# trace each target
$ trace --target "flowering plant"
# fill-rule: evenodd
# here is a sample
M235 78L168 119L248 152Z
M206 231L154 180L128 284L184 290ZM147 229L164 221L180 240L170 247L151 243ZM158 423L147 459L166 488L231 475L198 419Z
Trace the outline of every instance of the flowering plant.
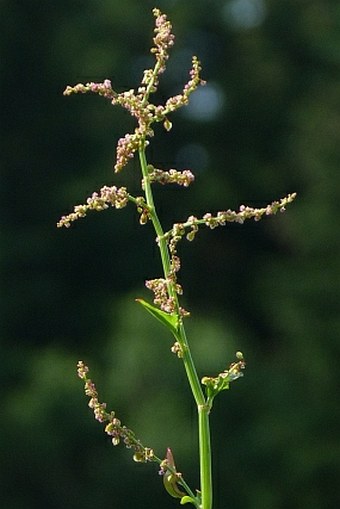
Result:
M227 369L215 376L205 376L199 379L185 329L185 319L191 314L181 306L180 299L183 291L178 279L181 262L178 253L178 244L184 237L191 242L202 225L213 229L231 222L243 223L247 219L258 220L285 210L285 206L295 200L295 192L262 208L242 206L236 211L228 210L205 214L199 218L192 215L184 221L174 223L170 231L164 231L158 216L152 189L153 184L176 184L187 187L194 181L194 175L190 170L162 169L156 168L148 162L146 151L151 139L154 135L153 124L161 122L167 132L172 126L169 116L174 111L188 104L190 96L198 87L205 84L201 77L201 66L197 57L193 56L189 79L181 93L168 99L164 104L155 105L149 100L157 89L160 76L164 73L170 50L174 43L172 24L156 7L153 11L155 19L152 53L155 58L154 68L145 70L140 86L135 90L118 93L112 88L111 81L107 79L100 83L91 82L67 87L63 95L94 93L104 97L114 105L119 105L128 110L137 122L136 129L118 140L114 170L119 173L137 153L139 158L141 173L141 196L132 196L125 187L105 186L88 198L85 204L75 206L73 212L61 218L56 226L69 228L74 221L85 216L90 210L101 211L110 207L121 209L131 203L138 209L140 225L150 222L154 229L163 271L162 276L145 282L146 287L153 292L153 303L140 299L135 300L167 329L175 339L171 350L183 363L198 413L200 480L199 489L192 490L176 467L171 449L167 449L164 458L157 456L152 448L144 446L131 429L121 423L114 411L107 412L105 403L100 402L96 387L89 375L89 369L83 361L77 362L78 375L84 383L85 393L90 399L88 404L98 421L105 424L105 431L112 439L113 446L121 442L133 451L133 459L138 462L154 462L158 464L165 488L170 495L179 499L181 504L191 503L196 509L212 509L212 478L209 418L214 399L218 393L229 388L230 384L242 376L246 364L241 352L236 352L236 358Z

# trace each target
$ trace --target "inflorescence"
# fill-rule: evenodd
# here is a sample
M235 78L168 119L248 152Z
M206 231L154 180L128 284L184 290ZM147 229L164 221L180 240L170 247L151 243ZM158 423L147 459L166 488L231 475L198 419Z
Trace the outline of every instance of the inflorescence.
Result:
M147 280L144 285L153 292L155 307L148 303L144 303L154 316L159 319L172 331L176 340L171 349L179 358L188 359L185 340L178 333L182 325L182 318L189 315L188 311L179 306L178 297L184 292L177 280L177 274L182 266L177 251L178 242L184 238L193 241L201 225L211 229L231 223L242 223L249 218L258 221L264 217L285 211L285 207L295 199L296 193L290 194L261 208L253 208L242 204L236 212L230 209L213 214L209 212L198 218L192 215L184 222L175 223L170 230L164 233L160 224L153 202L151 185L156 184L166 185L175 183L186 188L194 181L194 174L188 169L180 171L172 168L167 170L156 168L146 163L145 150L154 134L153 124L162 123L165 130L170 131L172 127L168 115L188 103L190 95L201 85L206 84L200 76L201 66L197 57L193 56L189 79L181 93L166 100L164 104L156 105L149 101L150 95L158 89L160 75L165 71L170 49L175 42L171 24L165 15L155 8L153 12L155 19L152 53L155 58L154 67L144 71L141 83L137 90L132 89L118 94L113 88L110 80L106 79L101 83L90 82L66 87L63 95L94 93L127 110L137 123L134 132L126 134L118 140L116 150L115 173L120 172L138 152L143 176L141 184L145 196L134 196L129 193L126 187L104 186L98 192L94 192L83 205L76 205L71 213L61 217L56 226L69 228L73 222L86 216L89 210L100 211L113 207L117 209L124 208L130 201L135 205L140 216L139 221L144 224L151 220L155 229L163 263L164 277ZM89 399L88 405L94 413L95 420L105 424L105 433L111 437L112 442L115 446L122 442L125 446L133 451L133 459L138 462L159 462L166 489L173 496L181 498L181 503L191 502L197 507L202 507L198 496L193 495L180 474L176 469L170 448L167 452L166 458L160 461L151 448L145 447L136 437L133 431L122 424L113 411L107 412L105 403L100 402L96 386L88 376L89 369L82 360L77 363L77 374L84 383L84 390ZM214 397L221 391L229 388L229 384L243 375L245 364L242 352L236 352L236 360L228 368L214 377L203 377L201 381L206 393L204 405L210 411ZM184 487L190 497L186 497L180 487Z
M190 94L200 85L206 84L200 77L201 65L197 58L193 57L189 80L184 87L182 93L169 98L164 105L155 105L149 102L150 94L156 92L159 82L159 76L166 70L166 63L169 57L168 50L173 46L175 37L172 33L172 26L165 15L155 8L153 12L155 17L154 42L151 52L155 57L156 62L154 68L145 70L143 76L141 84L136 93L134 89L119 93L113 90L110 79L106 79L101 83L90 82L85 84L79 83L74 86L67 86L63 95L92 92L110 100L112 105L119 105L128 110L131 115L136 118L138 125L133 133L129 133L118 140L116 162L114 166L115 172L119 172L129 161L140 148L144 148L149 143L147 139L153 136L152 124L162 122L165 129L169 131L173 125L166 116L181 107L188 104Z
M176 244L185 235L187 240L192 241L195 237L199 227L203 225L208 226L211 230L219 226L225 226L228 222L232 223L233 222L243 224L245 220L250 219L257 221L261 220L265 216L274 215L278 212L284 213L285 207L296 198L296 193L292 193L283 198L278 201L274 201L266 206L261 208L253 208L242 204L237 212L230 209L226 211L219 211L215 216L208 212L200 219L194 216L190 216L184 223L175 223L171 230L170 230L164 234L164 238L169 241L170 251L174 252Z
M206 83L200 78L201 66L197 57L193 56L190 78L184 87L182 93L169 98L164 104L156 105L149 101L150 95L157 90L160 75L165 71L170 49L175 42L171 24L165 15L155 8L153 12L155 19L152 53L155 57L155 66L144 71L142 81L137 91L132 89L118 94L112 87L111 81L106 79L101 83L90 82L66 87L64 94L93 92L111 101L112 105L119 105L128 110L138 123L133 133L128 133L117 141L115 172L119 172L137 152L143 153L153 134L152 124L162 122L165 129L169 131L172 125L168 117L170 113L187 104L191 93ZM247 219L259 220L264 216L272 215L285 210L285 206L293 201L296 196L295 192L278 201L273 202L262 208L254 208L242 205L238 211L229 210L221 211L216 214L206 213L201 219L192 215L183 223L175 223L171 229L156 239L159 244L166 243L170 256L170 269L164 278L158 278L146 281L146 287L154 293L154 303L163 311L169 314L177 314L180 319L190 313L179 306L177 296L183 293L182 287L177 281L177 274L180 268L180 259L177 253L177 243L185 236L187 240L192 241L202 225L213 229L231 222L243 223ZM130 202L134 203L140 216L140 224L148 223L154 212L152 206L148 205L146 197L137 197L130 195L125 187L103 186L99 191L92 194L83 205L75 206L73 212L61 218L56 226L68 228L76 220L85 216L89 210L101 211L110 207L121 209ZM194 180L194 174L188 169L181 171L172 168L168 170L159 169L150 164L143 176L141 187L145 194L148 187L152 184L158 183L162 185L175 183L187 188Z
M148 176L151 183L155 182L163 185L175 183L181 186L187 187L195 180L194 174L190 170L186 170L180 171L173 169L166 171L154 168L152 165L149 165L149 169L150 171ZM143 182L142 183L142 187L144 187Z
M129 199L129 195L125 187L118 188L115 186L110 187L104 186L100 189L100 193L94 192L91 197L88 198L86 204L74 206L74 212L66 216L62 216L56 227L63 227L69 228L72 222L80 218L84 218L89 210L101 211L106 209L110 206L120 209L126 206Z
M155 461L153 450L147 447L144 447L131 430L120 423L122 422L115 416L114 410L109 413L106 410L106 403L100 403L98 397L98 393L92 380L88 377L89 369L82 360L77 363L77 371L79 378L84 381L84 394L90 398L88 405L93 411L95 419L101 423L108 422L105 428L105 432L111 437L112 443L115 447L117 445L122 441L127 448L134 451L133 459L137 462L142 462Z
M80 94L91 92L110 100L112 105L119 105L128 110L131 115L135 118L138 124L133 133L127 133L118 140L116 150L115 172L121 171L134 156L136 152L146 147L149 143L148 139L154 135L152 124L162 122L165 129L169 131L172 125L168 118L169 114L181 107L188 104L190 94L195 91L198 86L206 83L200 78L201 65L197 58L193 57L189 81L185 84L182 93L169 98L164 104L156 105L149 101L150 94L156 92L159 82L159 76L166 70L166 63L169 57L168 50L174 45L174 36L172 32L172 26L165 15L155 8L153 12L155 19L155 25L153 41L154 45L151 49L151 53L155 55L155 64L153 69L145 69L141 84L136 92L132 89L119 93L113 90L110 79L106 79L101 83L89 82L85 84L79 83L74 86L67 86L63 95ZM75 206L73 212L67 216L63 216L57 224L58 227L70 227L72 222L85 216L88 210L102 211L110 206L117 208L123 208L129 200L140 206L140 199L129 195L125 187L121 188L103 186L99 193L95 193L88 199L86 204ZM174 169L166 170L156 169L150 166L149 181L164 184L174 183L186 187L194 180L194 176L190 170L179 171ZM148 220L148 213L144 206L141 221L142 225Z

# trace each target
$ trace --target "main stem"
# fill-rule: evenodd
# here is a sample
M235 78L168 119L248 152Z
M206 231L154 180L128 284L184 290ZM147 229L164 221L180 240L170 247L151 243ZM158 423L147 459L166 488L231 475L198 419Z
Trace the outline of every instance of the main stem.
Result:
M183 353L183 362L189 383L198 411L199 450L200 468L201 504L200 509L212 509L212 480L211 457L210 427L209 424L209 409L198 377L197 372L191 353L182 319L180 319L180 324L178 333L178 337ZM149 208L149 214L159 242L159 246L163 269L165 279L167 279L171 271L170 255L167 243L164 237L164 232L160 222L155 208L151 186L148 171L148 166L145 153L145 147L139 148L139 156L143 177L144 189L146 201ZM175 300L178 317L179 315L179 307L178 298L173 284L169 283L168 287L169 295Z

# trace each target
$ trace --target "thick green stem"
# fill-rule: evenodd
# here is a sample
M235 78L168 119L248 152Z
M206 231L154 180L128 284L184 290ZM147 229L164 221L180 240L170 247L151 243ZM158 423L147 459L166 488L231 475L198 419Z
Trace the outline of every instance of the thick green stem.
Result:
M198 407L199 437L200 470L201 490L202 501L201 505L202 509L212 509L212 478L211 455L210 427L209 422L209 409L207 405Z
M180 312L177 294L174 285L171 281L168 284L169 295L174 299L178 316L180 320L180 324L177 338L180 343L182 350L182 358L189 383L198 411L200 475L201 493L202 498L201 509L212 509L212 483L211 460L210 432L209 421L209 410L198 376L189 346ZM165 279L168 279L171 272L171 266L170 255L166 239L155 208L149 176L148 171L148 167L145 152L145 148L141 147L139 151L139 157L142 171L145 197L150 217L158 239L164 275Z

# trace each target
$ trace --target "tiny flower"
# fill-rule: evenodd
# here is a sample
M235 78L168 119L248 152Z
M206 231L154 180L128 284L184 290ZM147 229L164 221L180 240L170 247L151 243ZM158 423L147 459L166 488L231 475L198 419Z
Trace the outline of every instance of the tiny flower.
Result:
M136 452L133 456L133 460L136 462L144 462L145 460L145 454L144 456L143 452Z
M175 342L171 348L171 352L175 354L178 358L182 358L183 356L183 350L179 342Z

